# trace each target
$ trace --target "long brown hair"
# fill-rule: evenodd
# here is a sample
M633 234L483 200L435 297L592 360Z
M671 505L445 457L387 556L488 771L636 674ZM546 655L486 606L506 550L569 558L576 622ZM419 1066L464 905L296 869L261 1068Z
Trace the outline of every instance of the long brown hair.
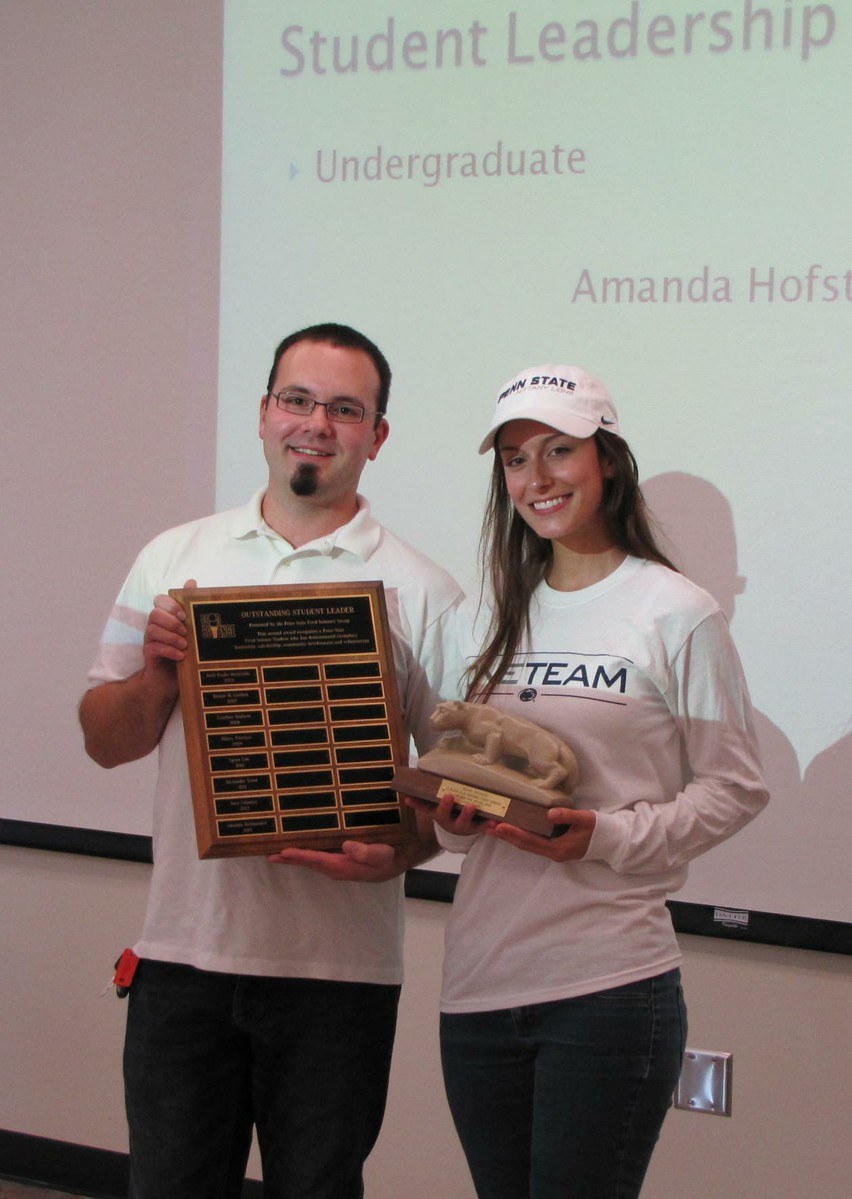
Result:
M509 496L502 463L495 443L494 462L479 546L482 582L480 604L488 586L494 603L484 645L467 672L467 699L485 703L497 682L509 668L523 639L530 635L530 601L535 590L547 576L553 559L552 542L537 535L516 511ZM602 511L613 546L626 553L677 570L656 544L651 518L639 486L638 464L626 441L614 433L598 429L594 435L602 467L610 467L610 476L604 479Z

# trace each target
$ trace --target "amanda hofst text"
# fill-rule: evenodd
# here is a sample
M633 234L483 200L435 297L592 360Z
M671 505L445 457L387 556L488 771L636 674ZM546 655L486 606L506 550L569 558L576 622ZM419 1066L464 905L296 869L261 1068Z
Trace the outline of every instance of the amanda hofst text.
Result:
M744 301L753 305L770 304L784 305L852 302L852 268L811 263L802 267L766 265L747 268L738 275L719 274L706 265L696 270L654 274L606 273L585 268L577 273L570 295L572 304L642 305L727 304Z

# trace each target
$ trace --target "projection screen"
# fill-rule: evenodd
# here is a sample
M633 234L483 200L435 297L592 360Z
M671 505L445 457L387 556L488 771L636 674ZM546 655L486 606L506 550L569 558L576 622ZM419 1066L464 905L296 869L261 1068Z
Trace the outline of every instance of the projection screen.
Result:
M389 440L363 483L378 516L471 585L488 463L475 453L500 383L536 362L579 362L610 384L648 496L686 571L714 593L727 610L751 686L773 799L766 814L736 839L695 862L681 900L848 921L852 886L842 846L848 844L850 772L847 487L852 280L850 245L850 13L838 5L737 1L715 11L677 3L539 1L514 8L472 3L310 4L234 1L225 13L222 281L217 503L238 504L264 477L253 417L277 339L293 328L328 318L355 324L383 345L394 369Z

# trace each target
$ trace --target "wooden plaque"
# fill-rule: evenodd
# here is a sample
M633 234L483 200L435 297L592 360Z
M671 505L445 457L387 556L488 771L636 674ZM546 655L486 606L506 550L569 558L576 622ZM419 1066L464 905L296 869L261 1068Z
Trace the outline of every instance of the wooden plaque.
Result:
M272 853L286 846L336 850L348 838L397 844L416 837L415 817L390 785L396 769L408 764L408 739L401 716L382 582L344 584L170 590L187 614L188 650L178 672L199 856L206 858Z

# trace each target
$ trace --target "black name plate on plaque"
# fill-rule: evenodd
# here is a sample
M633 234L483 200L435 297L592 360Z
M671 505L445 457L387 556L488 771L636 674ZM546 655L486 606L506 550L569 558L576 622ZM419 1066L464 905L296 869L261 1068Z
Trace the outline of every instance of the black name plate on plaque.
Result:
M186 610L189 649L178 671L199 855L205 858L271 853L286 846L336 850L347 838L396 844L416 837L414 816L390 785L396 769L408 763L408 742L401 716L382 582L365 583L269 587L176 589L169 592Z

